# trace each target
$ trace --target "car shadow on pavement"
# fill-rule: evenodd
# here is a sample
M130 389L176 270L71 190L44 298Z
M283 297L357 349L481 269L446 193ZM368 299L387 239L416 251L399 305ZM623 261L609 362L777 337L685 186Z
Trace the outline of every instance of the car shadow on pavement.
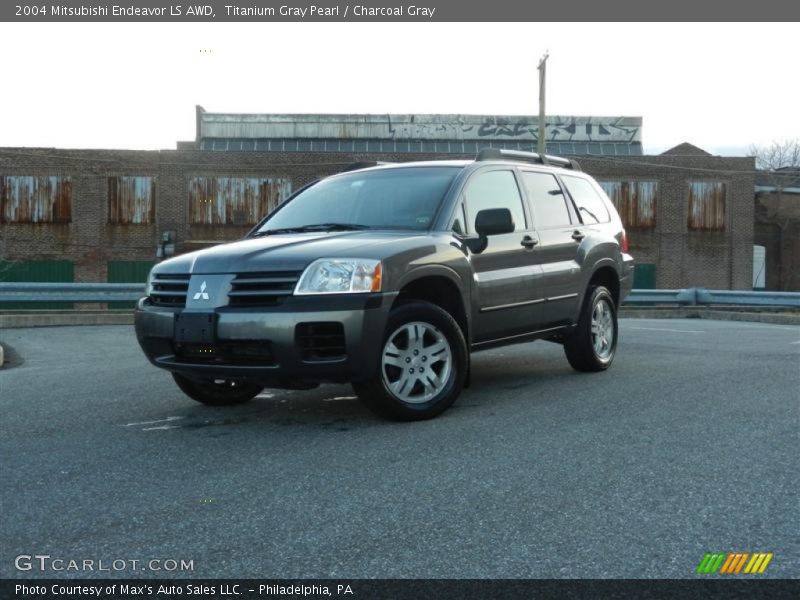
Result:
M242 406L220 408L196 406L183 413L179 420L169 423L168 429L199 430L211 428L223 429L229 426L260 423L281 426L307 426L332 431L348 431L352 429L369 425L378 425L384 422L363 406L349 386L338 386L327 385L313 390L295 391L271 389L266 389L253 400Z

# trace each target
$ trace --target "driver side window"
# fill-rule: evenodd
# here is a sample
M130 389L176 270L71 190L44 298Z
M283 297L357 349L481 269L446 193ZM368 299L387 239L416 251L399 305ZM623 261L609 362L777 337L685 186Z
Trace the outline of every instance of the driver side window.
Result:
M475 220L479 211L486 209L507 208L511 213L512 219L515 225L515 231L526 231L526 221L520 193L513 171L492 171L478 174L469 181L464 195L466 207L466 220L471 232L475 232Z

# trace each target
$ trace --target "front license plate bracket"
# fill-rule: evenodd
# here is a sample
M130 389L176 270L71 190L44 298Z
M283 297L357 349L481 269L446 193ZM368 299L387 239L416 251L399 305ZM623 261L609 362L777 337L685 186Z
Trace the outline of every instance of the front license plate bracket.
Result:
M213 343L216 338L216 327L217 317L216 313L181 313L176 316L174 335L175 342L180 344L187 343Z

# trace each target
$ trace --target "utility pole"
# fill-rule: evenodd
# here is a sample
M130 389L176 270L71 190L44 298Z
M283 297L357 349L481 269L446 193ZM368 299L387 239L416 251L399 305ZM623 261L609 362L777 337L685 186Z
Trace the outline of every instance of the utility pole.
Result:
M539 72L539 107L538 130L538 153L543 157L546 153L546 145L545 102L546 63L549 56L549 52L545 52L544 56L540 60L538 68Z

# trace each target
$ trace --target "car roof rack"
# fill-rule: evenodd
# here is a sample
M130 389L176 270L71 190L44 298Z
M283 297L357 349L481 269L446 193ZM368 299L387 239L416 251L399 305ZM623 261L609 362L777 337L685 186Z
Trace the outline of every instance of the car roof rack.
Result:
M359 161L350 164L346 166L339 172L341 173L374 167L383 165L392 164L394 163L383 161Z
M511 160L552 166L581 171L581 167L577 161L561 157L549 155L541 155L537 153L495 148L485 148L480 151L476 157L475 161L506 160Z

